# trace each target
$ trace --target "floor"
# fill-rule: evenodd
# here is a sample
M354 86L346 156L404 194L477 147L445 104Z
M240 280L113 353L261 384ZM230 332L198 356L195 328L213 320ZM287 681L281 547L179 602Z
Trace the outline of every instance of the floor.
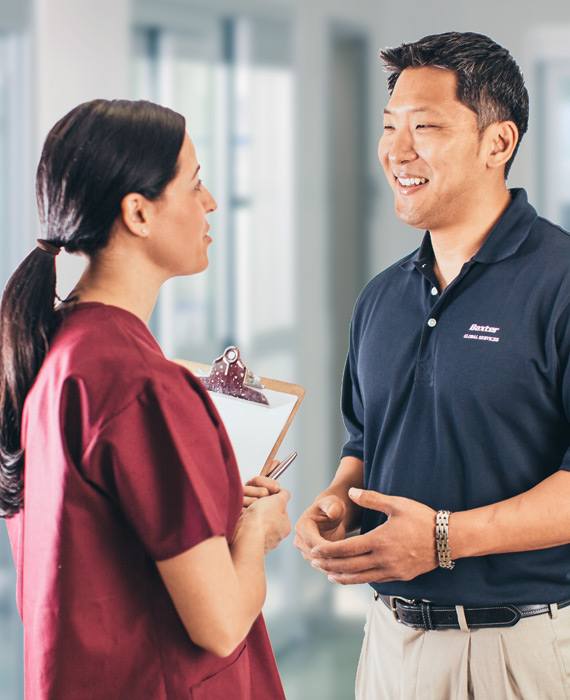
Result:
M364 619L360 620L338 618L327 627L315 628L303 639L278 654L277 661L284 687L287 700L354 700L354 683L363 636Z

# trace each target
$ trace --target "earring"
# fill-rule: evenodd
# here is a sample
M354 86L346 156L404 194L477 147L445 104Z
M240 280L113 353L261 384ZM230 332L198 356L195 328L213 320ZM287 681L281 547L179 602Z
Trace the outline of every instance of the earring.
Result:
M143 235L144 234L148 233L147 232L147 231L144 227L142 230Z

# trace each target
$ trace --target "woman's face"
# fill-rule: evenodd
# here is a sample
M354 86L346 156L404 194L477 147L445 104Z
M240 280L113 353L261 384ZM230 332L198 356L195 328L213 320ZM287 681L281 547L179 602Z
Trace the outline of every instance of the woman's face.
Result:
M207 251L212 239L208 234L210 227L205 216L217 208L217 204L199 178L199 166L193 144L190 138L186 134L178 159L178 171L175 177L167 186L161 196L151 204L148 224L151 235L152 252L153 258L165 272L165 278L181 275L195 274L206 269L209 263Z

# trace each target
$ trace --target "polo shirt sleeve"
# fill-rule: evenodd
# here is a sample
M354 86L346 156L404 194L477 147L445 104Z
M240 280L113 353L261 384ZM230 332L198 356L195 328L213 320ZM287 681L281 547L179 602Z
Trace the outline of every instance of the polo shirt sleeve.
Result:
M350 456L363 460L364 456L364 410L357 369L357 355L355 337L354 319L351 325L349 353L346 362L343 379L341 401L341 407L344 423L350 437L342 448L341 457Z
M241 500L227 466L228 455L224 451L217 425L206 400L191 388L178 386L177 390L155 383L149 385L122 410L105 424L87 447L82 460L83 475L104 492L120 509L152 558L157 561L178 555L204 540L217 535L226 535L230 493Z

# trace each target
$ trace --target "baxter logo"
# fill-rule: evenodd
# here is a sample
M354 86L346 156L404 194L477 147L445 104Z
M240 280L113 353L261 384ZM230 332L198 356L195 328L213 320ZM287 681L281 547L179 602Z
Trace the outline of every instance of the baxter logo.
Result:
M488 326L483 326L475 324L472 324L469 329L469 331L485 332L490 333L497 333L500 329L501 328Z
M486 334L496 334L500 329L499 327L495 327L484 325L472 324L469 328L469 332L463 335L464 339L485 341L494 343L498 343L501 339L497 336L493 335L481 335L481 333Z

